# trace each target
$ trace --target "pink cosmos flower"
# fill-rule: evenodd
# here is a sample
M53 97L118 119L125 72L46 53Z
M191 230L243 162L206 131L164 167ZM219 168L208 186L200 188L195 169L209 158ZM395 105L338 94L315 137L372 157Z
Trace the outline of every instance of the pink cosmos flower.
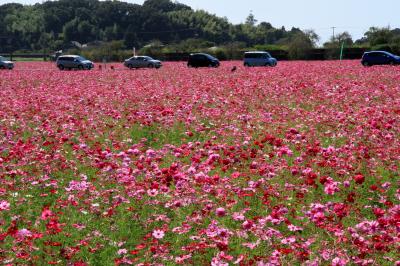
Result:
M224 208L220 207L218 208L217 208L215 213L216 213L217 216L222 217L226 215L226 210Z
M147 194L151 197L154 197L158 195L158 190L156 189L149 189L151 190L147 190Z
M128 253L127 249L119 249L117 252L118 255L123 255Z
M248 230L252 228L254 224L254 222L250 220L247 220L242 223L242 228L246 230Z
M332 261L332 262L331 266L343 266L347 265L347 260L337 257L335 257Z
M335 193L340 191L339 187L338 186L338 182L328 182L330 183L325 183L325 185L324 192L329 195L334 195Z
M164 231L163 230L159 230L157 229L153 231L152 236L157 239L163 239L165 235Z
M0 202L0 211L9 210L10 210L10 203L4 200L3 200L1 201Z
M19 229L16 235L17 238L21 240L27 237L28 237L32 236L32 232L27 229L24 228L20 230Z
M44 208L42 212L41 217L42 220L46 220L50 218L53 214L53 212L47 208Z
M301 227L290 224L289 226L288 224L288 229L292 232L301 231L304 229Z
M70 191L84 191L88 189L90 185L90 183L86 181L70 181L69 185L70 186L64 189L69 192Z

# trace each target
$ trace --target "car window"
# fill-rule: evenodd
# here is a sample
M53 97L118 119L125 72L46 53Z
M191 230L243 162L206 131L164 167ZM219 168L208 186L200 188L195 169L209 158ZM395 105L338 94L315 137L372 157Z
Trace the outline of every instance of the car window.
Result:
M205 59L207 59L207 58L211 60L215 60L216 58L210 55L204 55Z
M249 54L245 54L245 58L255 59L264 58L268 58L270 57L269 54L265 53L247 53Z
M0 61L5 61L6 59L4 57L0 56Z

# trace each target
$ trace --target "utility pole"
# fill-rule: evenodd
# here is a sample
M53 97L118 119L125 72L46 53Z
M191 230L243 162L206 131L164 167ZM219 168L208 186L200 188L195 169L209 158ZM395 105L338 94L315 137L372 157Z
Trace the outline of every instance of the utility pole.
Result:
M333 31L332 38L332 42L334 42L335 36L335 31L336 27L331 27Z

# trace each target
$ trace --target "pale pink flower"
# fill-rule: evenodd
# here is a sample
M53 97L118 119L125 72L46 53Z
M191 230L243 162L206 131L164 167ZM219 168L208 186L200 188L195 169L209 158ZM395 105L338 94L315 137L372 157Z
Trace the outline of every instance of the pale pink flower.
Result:
M347 265L347 260L337 257L335 257L332 261L332 262L331 266L343 266Z
M302 231L304 230L302 229L304 228L300 227L290 224L289 226L288 224L288 228L291 232Z
M147 189L147 194L151 197L156 197L158 194L158 190L156 189L149 189L148 191Z
M19 230L18 231L16 235L17 238L20 239L24 239L24 238L32 236L32 232L27 229L24 228Z
M1 201L0 202L0 211L9 210L10 210L10 203L4 200L3 200Z
M117 252L118 255L123 255L128 253L127 249L119 249Z
M165 235L164 231L160 230L154 230L152 234L153 237L157 239L163 239Z

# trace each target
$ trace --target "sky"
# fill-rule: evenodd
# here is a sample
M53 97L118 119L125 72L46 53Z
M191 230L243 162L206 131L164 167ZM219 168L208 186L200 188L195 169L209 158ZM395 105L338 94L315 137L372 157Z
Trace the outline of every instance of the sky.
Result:
M400 28L400 0L382 0L378 1L366 0L255 0L179 0L178 2L188 5L195 9L202 9L219 16L226 17L235 24L243 22L251 11L259 22L264 21L269 22L275 27L279 27L284 26L288 30L294 26L303 29L314 29L321 38L320 44L326 41L332 36L333 32L332 27L336 27L334 34L347 31L352 35L354 40L361 38L366 31L372 26ZM33 4L43 1L27 0L0 0L0 4L15 2L25 4ZM142 4L145 0L128 0L124 2Z

